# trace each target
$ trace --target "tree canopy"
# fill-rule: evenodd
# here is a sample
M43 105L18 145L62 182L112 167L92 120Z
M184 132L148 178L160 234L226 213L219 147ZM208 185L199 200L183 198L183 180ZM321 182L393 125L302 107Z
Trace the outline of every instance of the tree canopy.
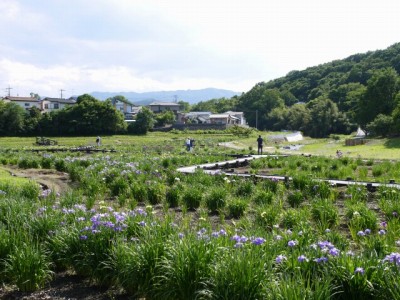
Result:
M301 130L307 135L314 136L326 136L332 133L348 133L354 130L359 126L368 131L367 128L376 128L369 133L382 135L382 130L376 130L383 123L388 124L388 118L393 126L386 128L386 134L400 134L400 125L399 100L400 42L383 50L373 51L362 54L356 54L342 60L338 60L305 69L301 71L296 70L289 72L286 76L269 81L258 83L246 93L231 99L231 106L230 110L243 111L250 126L256 127L263 130L280 130L284 129ZM208 110L214 112L219 112L214 108L215 100L200 103L191 110Z

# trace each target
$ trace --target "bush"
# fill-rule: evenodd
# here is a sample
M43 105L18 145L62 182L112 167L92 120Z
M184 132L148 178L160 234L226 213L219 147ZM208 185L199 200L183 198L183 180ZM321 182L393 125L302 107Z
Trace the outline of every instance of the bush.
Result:
M248 204L245 200L237 198L235 199L233 199L228 205L228 207L229 215L234 218L239 218L244 215L245 212L247 208Z
M162 203L165 198L166 188L164 184L158 183L154 183L150 185L149 185L147 189L147 193L148 201L151 203L149 204L155 205L161 203Z
M64 172L66 171L66 164L64 160L60 159L58 160L56 160L55 163L55 167L57 171Z
M349 205L346 212L346 217L348 218L350 231L353 235L355 237L359 231L362 231L366 229L373 231L377 229L377 218L376 214L372 211L368 209L367 205L363 201L355 204Z
M290 191L287 196L287 200L291 207L299 207L302 202L303 202L305 198L302 192L300 191L293 191L295 192Z
M339 219L339 215L338 210L334 204L331 200L325 198L325 199L321 198L323 199L318 199L314 201L313 200L312 207L312 211L311 211L314 222L315 220L324 229L328 228L332 228L338 224Z
M308 221L308 219L309 215L303 210L295 209L291 208L284 211L281 222L284 228L292 229L299 225L300 224Z
M42 168L47 169L51 169L52 167L53 160L50 158L43 157L40 164Z
M241 180L243 181L239 181L238 184L236 191L236 195L239 196L247 196L251 195L254 189L254 184L252 181L248 180Z
M110 187L111 194L112 196L116 196L124 194L128 191L129 188L128 183L126 179L122 177L116 177L111 183L109 189Z
M293 177L293 186L294 188L299 190L302 191L306 190L308 187L314 185L312 184L312 180L309 176L305 175L299 175ZM314 165L313 168L315 167Z
M206 203L207 207L210 211L214 213L223 208L226 206L226 202L227 192L225 188L223 187L216 187L211 190L210 194L207 195L206 199Z
M146 202L147 200L147 190L145 185L140 183L141 182L135 182L131 187L131 194L133 198L139 202Z
M18 161L18 167L23 169L34 168L39 168L39 164L36 160L32 159L23 158Z
M40 186L35 182L31 181L21 186L21 191L20 193L22 197L33 200L38 198L39 196L40 190Z
M200 205L202 201L203 197L203 192L198 187L194 186L193 186L189 188L183 193L183 202L186 206L188 209L192 210L197 209Z
M20 291L25 292L34 291L43 287L52 277L53 273L51 270L51 264L48 258L38 246L33 244L24 244L19 247L15 247L14 251L9 255L5 262L5 272L12 283L16 285Z
M270 205L268 206L264 206L257 210L256 219L255 217L256 222L259 226L269 228L267 229L272 229L274 225L278 223L281 210L280 208L274 205Z
M166 192L166 200L169 206L169 207L174 208L178 206L181 198L181 191L174 186L169 188L168 188Z
M274 196L274 193L268 190L258 190L253 197L253 202L258 205L267 204L271 204Z

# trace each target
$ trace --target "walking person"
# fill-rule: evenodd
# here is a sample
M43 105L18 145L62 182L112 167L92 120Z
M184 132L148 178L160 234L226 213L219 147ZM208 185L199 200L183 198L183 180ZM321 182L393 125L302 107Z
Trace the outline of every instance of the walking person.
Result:
M185 142L186 147L187 151L190 151L191 149L191 142L190 138L187 138Z
M258 151L258 155L262 155L263 149L263 140L260 134L258 138L257 137Z
M100 136L97 136L96 141L97 146L101 146L101 140Z

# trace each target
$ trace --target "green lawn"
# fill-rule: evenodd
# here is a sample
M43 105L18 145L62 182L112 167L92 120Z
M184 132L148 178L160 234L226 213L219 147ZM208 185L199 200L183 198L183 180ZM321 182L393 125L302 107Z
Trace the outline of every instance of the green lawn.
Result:
M0 183L3 184L10 184L12 183L14 185L22 185L30 182L30 180L26 178L16 177L11 175L10 172L0 167Z
M344 156L356 158L360 157L364 159L400 159L400 138L384 139L369 139L365 145L355 146L345 146L345 139L350 136L340 136L339 140L327 138L323 139L315 139L307 138L302 141L293 143L283 142L276 143L268 139L269 135L283 134L278 132L256 132L248 137L239 137L228 134L201 134L194 132L183 132L179 134L152 132L144 136L117 135L111 136L102 136L102 148L133 148L136 146L142 147L144 145L150 146L158 144L162 141L168 144L183 145L185 139L189 136L197 141L197 145L206 143L215 145L221 142L232 142L236 150L241 149L245 152L250 152L250 149L257 150L257 144L256 139L260 133L265 139L265 153L279 153L319 155L335 157L338 148L342 151ZM0 137L0 148L29 149L44 146L35 146L36 137ZM94 146L96 137L48 137L58 141L59 147L63 147ZM281 147L292 144L303 145L299 150L285 150Z
M336 156L336 151L341 150L344 156L355 158L370 159L391 159L396 160L400 159L400 138L368 139L367 144L356 146L345 146L345 139L351 136L340 136L339 140L327 138L321 139L316 139L306 138L302 141L289 143L287 142L281 142L275 143L274 141L268 140L268 136L283 133L269 132L262 132L258 133L254 133L252 136L243 139L239 139L234 142L237 145L241 145L245 150L250 148L257 150L257 144L256 140L259 134L263 135L265 142L265 152L271 153L272 152L294 154L303 154L320 155L334 157ZM303 145L299 150L285 150L281 148L292 144Z

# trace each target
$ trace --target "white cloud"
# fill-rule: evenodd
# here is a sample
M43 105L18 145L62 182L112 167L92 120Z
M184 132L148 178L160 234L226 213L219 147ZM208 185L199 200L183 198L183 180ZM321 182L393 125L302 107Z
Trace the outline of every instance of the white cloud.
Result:
M217 86L217 87L235 90L235 91L245 91L247 87L253 85L253 81L230 81L216 79L193 77L174 77L172 76L165 80L161 81L139 75L127 67L119 66L115 66L104 68L79 67L64 65L56 65L46 68L42 68L34 65L21 63L3 59L0 62L0 80L6 83L5 88L9 85L12 89L12 95L26 96L31 92L39 93L42 96L59 97L61 89L65 90L64 96L78 95L95 91L122 92L134 91L138 92L162 90L193 89L198 89ZM240 90L236 87L242 87Z
M212 87L227 88L237 91L246 91L258 82L273 79L295 69L299 70L336 59L341 59L353 54L384 48L400 41L399 21L400 5L394 0L373 1L345 0L328 1L312 0L289 0L273 1L257 0L217 1L171 0L167 1L151 0L60 0L56 1L4 0L0 3L0 13L8 25L0 28L3 39L0 43L0 85L15 85L15 90L55 95L62 88L78 93L95 91L138 91L184 89Z

